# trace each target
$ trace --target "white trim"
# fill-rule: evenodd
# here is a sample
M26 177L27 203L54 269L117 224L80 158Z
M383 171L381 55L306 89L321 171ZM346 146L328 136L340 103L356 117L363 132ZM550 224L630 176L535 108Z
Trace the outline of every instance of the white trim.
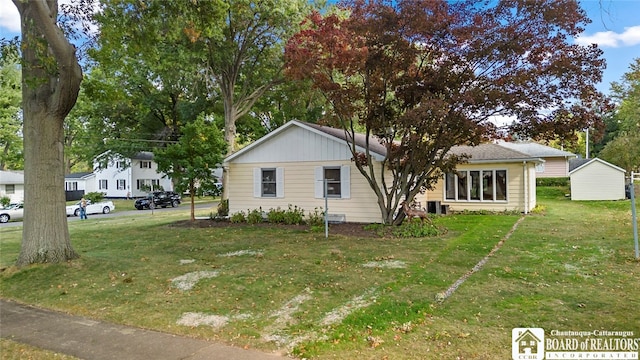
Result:
M276 197L279 198L284 198L284 168L282 167L277 167L276 170Z
M340 169L341 185L341 198L345 199L349 199L351 197L350 192L350 174L351 166L347 165L343 165Z

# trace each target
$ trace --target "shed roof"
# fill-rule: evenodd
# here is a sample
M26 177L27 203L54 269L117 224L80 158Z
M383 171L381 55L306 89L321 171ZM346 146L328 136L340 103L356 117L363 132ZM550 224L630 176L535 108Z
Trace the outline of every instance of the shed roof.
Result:
M623 173L626 173L626 170L603 160L599 158L594 158L590 159L577 159L570 161L570 168L569 175L579 171L595 163L600 163L610 167Z

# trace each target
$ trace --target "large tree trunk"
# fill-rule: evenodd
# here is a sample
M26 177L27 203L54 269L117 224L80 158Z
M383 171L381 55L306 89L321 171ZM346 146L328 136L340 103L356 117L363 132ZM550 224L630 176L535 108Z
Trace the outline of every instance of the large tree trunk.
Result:
M25 171L25 197L22 247L17 261L18 267L35 263L55 263L77 258L78 255L71 246L65 209L64 182L64 138L63 121L76 102L82 77L82 72L75 55L75 48L71 45L55 22L57 17L57 0L31 0L25 2L14 0L22 20L23 96Z

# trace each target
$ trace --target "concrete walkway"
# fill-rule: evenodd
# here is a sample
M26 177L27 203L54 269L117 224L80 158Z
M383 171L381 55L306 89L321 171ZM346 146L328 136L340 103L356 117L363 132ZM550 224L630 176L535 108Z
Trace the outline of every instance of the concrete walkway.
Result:
M87 360L137 360L141 359L170 360L186 359L191 360L217 359L234 360L270 360L285 359L285 357L253 350L246 350L216 343L152 331L112 324L37 308L5 300L0 300L0 337L41 348Z

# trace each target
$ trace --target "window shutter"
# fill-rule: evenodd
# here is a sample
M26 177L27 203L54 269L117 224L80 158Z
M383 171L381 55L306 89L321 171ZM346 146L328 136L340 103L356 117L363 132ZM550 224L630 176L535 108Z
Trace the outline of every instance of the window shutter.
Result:
M347 165L342 165L341 168L340 174L341 180L341 198L349 199L350 197L350 174L351 166Z
M253 171L253 196L258 198L261 197L261 169L259 168L254 168Z
M284 198L284 169L283 167L279 167L277 168L276 169L276 197L279 198Z
M315 198L324 198L324 184L323 167L319 166L316 166L314 174L315 174L314 179Z

